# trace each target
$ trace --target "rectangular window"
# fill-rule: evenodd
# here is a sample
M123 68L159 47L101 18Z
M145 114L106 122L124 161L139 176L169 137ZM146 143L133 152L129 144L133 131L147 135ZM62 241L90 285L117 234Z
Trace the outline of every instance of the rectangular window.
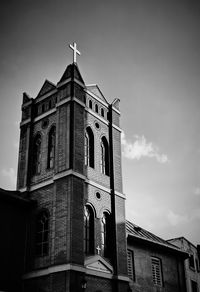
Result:
M191 280L191 291L194 292L198 292L198 290L197 283L195 281Z
M135 275L134 260L134 254L132 250L127 250L127 258L128 274L129 278L133 281L135 281Z
M198 273L200 270L199 266L199 262L197 258L196 259L196 269Z
M162 286L163 283L162 278L162 277L161 260L157 258L153 257L151 259L152 273L152 277L154 285L158 286Z
M195 269L194 258L193 254L190 254L189 257L189 264L190 268Z

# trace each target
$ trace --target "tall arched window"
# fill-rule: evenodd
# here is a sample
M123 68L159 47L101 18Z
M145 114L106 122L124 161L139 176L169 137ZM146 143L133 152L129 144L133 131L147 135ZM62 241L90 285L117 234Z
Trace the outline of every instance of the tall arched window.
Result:
M110 215L106 212L104 212L101 221L101 255L105 257L109 257L110 251L110 244L111 246L110 235L111 231L110 224L111 224Z
M92 100L89 100L89 108L92 109Z
M104 117L104 110L105 109L101 108L101 116Z
M89 166L94 168L94 136L92 131L90 127L87 127L86 131L85 132L85 165Z
M89 206L85 206L84 213L84 250L85 254L93 254L94 252L94 213L91 207Z
M33 148L33 174L39 174L41 171L41 137L39 133L34 139Z
M98 106L99 105L95 104L95 112L98 113Z
M49 214L47 210L43 210L38 214L36 224L36 255L39 256L44 256L48 254L49 246Z
M101 142L101 166L100 164L101 168L101 172L106 175L109 175L109 149L107 139L104 137L102 137Z
M48 140L48 155L47 164L47 168L51 168L50 169L54 167L55 163L55 146L56 134L56 130L55 126L53 126L50 131L49 133Z

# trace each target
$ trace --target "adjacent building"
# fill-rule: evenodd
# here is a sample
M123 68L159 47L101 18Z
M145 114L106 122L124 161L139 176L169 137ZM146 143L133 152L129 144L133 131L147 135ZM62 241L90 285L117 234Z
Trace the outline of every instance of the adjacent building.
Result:
M183 237L177 237L179 238L174 238L167 241L171 243L179 248L183 251L188 253L189 257L185 260L184 264L185 268L185 276L186 280L187 292L198 292L200 288L200 246L196 246L191 243L190 241Z

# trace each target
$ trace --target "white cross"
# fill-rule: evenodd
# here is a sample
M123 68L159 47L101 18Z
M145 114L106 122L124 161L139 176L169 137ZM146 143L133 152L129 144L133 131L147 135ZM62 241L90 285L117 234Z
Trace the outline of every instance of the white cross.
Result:
M97 254L100 255L101 247L100 249L99 244L96 249L97 250Z
M73 45L70 44L69 46L73 51L73 63L76 63L76 54L81 55L81 54L77 49L77 45L74 41Z

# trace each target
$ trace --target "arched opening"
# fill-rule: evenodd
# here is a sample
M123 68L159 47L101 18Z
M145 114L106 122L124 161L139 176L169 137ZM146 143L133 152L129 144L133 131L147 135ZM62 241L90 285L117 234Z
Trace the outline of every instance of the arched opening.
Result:
M85 254L89 255L94 253L94 213L91 207L87 205L86 204L84 211L84 250Z
M36 255L39 256L44 256L48 254L49 246L49 213L47 210L43 210L37 215L36 224Z
M109 175L109 148L107 140L105 137L102 137L101 142L101 160L100 164L101 168L101 172L106 175Z
M94 136L92 131L90 127L87 127L85 133L85 165L89 166L93 168L94 168Z
M34 139L33 146L33 174L40 174L41 170L41 135L39 134L38 133Z
M109 257L110 255L111 237L111 223L110 214L107 212L103 212L103 215L101 221L101 255L105 257Z
M48 151L47 164L47 168L51 169L54 168L55 164L55 150L56 134L56 128L54 125L49 132L48 139Z

